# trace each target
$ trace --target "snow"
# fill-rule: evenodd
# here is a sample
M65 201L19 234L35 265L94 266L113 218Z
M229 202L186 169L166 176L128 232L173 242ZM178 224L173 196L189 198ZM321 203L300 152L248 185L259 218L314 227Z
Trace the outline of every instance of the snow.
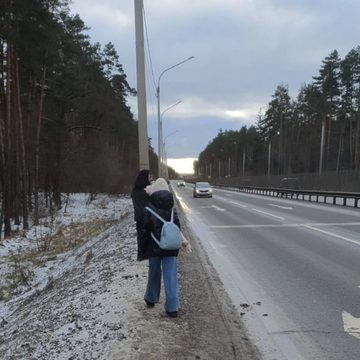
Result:
M144 307L143 296L146 284L147 270L147 262L136 262L136 233L131 201L128 197L99 194L92 200L88 194L71 194L65 198L63 207L54 215L41 218L41 224L23 233L19 232L0 244L0 359L110 359L113 353L121 354L120 358L131 359L138 349L139 335L135 325L144 323L142 311ZM48 248L40 250L46 239L50 239Z

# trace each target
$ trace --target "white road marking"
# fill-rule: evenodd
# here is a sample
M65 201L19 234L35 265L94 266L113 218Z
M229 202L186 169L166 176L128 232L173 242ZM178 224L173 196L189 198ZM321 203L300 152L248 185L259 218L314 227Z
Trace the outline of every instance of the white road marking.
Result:
M274 204L268 204L268 205L276 207L287 210L293 210L293 208L291 207L282 206Z
M206 209L214 209L218 211L224 211L226 210L215 205L209 205L207 206L202 206L199 208Z
M282 220L286 219L285 218L275 215L271 213L255 209L256 208L252 208L252 210L266 215L271 216L278 219Z
M316 228L313 226L307 225L305 225L303 226L312 230L320 232L325 234L331 236L341 239L350 243L355 244L360 246L360 242L358 242L354 240L347 238L343 236L332 233L328 231L323 230Z
M224 211L226 210L215 205L212 205L212 209L213 208L218 211Z
M342 315L344 331L348 333L350 335L358 339L360 339L360 318L355 317L353 316L349 313L343 310Z
M301 224L257 224L259 225L253 224L249 224L245 225L210 225L209 228L215 228L220 229L225 228L223 229L230 228L228 229L235 228L264 228L288 227L299 227L303 225Z
M319 223L303 224L299 223L287 224L256 224L236 225L213 225L208 227L211 228L260 228L271 227L269 228L280 227L296 227L317 226L321 226L325 227L330 226L360 226L360 222L356 222L354 223Z
M230 203L237 206L244 208L247 208L249 206L241 204L233 201L229 201L229 203Z

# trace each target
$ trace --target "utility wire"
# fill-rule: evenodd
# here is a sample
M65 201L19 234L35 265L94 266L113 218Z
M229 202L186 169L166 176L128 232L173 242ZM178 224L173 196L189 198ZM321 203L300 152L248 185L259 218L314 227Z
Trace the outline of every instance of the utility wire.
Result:
M151 72L152 79L155 91L156 94L156 91L157 87L154 74L153 69L152 61L150 48L149 39L147 27L147 24L145 10L145 6L143 6L143 13L145 32L146 42L147 46L146 46L148 54L149 60L149 65Z
M147 86L150 99L150 103L153 119L157 118L156 117L155 112L153 105L153 103L154 97L152 96L153 94L150 87L150 82L151 82L149 78L150 77L148 72L146 72L147 80ZM147 62L147 59L144 60ZM156 98L156 95L155 96Z

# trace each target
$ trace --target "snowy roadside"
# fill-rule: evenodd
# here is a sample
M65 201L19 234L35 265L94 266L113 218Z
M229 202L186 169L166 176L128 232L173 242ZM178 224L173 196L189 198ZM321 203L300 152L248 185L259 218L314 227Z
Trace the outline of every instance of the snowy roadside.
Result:
M111 348L120 342L125 358L131 358L136 342L136 335L133 331L132 326L142 314L135 308L141 304L146 278L147 266L135 262L135 252L136 236L129 198L112 198L101 196L94 202L86 205L86 197L77 197L73 200L74 206L67 207L67 216L58 215L57 220L64 235L76 222L78 231L81 223L86 229L95 223L97 231L92 230L94 236L85 240L81 245L66 252L51 256L49 261L43 260L38 268L34 265L27 264L26 271L33 274L26 283L18 288L19 294L13 295L9 301L1 300L0 359L75 359L110 358ZM36 246L31 230L26 239L15 239L5 242L1 253L3 280L5 271L12 271L9 249L16 249L18 257L30 253ZM134 303L134 299L138 300L138 304ZM87 234L83 228L82 234Z
M57 226L52 228L54 234L53 247L59 241L72 241L73 248L55 255L50 251L44 252L41 262L37 259L29 269L33 274L28 283L17 288L18 293L12 295L12 299L0 300L0 358L6 360L24 359L43 360L98 359L109 360L132 359L257 359L256 352L249 343L240 321L231 307L223 298L222 290L215 291L209 277L195 251L190 254L181 254L179 258L181 304L180 317L172 320L165 316L162 302L152 309L146 309L143 299L147 273L147 262L136 262L136 234L130 198L100 195L89 203L86 196L77 195L69 203L64 217L64 208L56 218ZM0 247L0 255L2 278L5 272L11 270L10 248L16 248L19 253L25 254L36 248L31 237L22 239L16 238Z

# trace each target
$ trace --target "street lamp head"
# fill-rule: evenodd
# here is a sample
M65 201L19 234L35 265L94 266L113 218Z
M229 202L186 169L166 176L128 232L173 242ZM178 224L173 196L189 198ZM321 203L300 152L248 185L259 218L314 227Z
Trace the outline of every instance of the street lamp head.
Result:
M179 101L170 106L163 111L160 116L160 119L162 119L164 113L176 106L180 104L182 101L183 100L179 100Z

